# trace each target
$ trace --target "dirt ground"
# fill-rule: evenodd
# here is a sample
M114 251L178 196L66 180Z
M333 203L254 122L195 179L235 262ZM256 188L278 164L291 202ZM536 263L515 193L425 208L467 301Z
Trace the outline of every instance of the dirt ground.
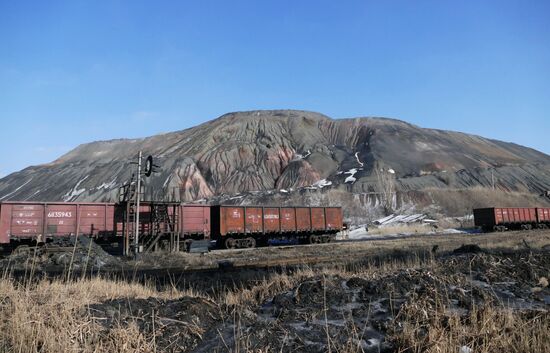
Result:
M503 351L546 352L550 345L547 333L550 328L550 290L547 285L550 274L550 254L549 250L493 252L474 246L467 246L452 253L427 261L383 264L377 267L358 267L350 271L339 269L320 271L301 271L289 277L272 278L230 293L221 290L216 293L187 295L172 299L156 298L116 298L91 304L78 310L83 319L94 323L94 330L99 340L110 340L123 330L131 331L140 339L126 341L130 348L141 351L183 352L369 352L436 351L459 351L463 346L474 351ZM502 325L480 337L473 326L501 320L506 317ZM496 343L506 335L525 335L515 341ZM451 342L442 342L440 336L456 336ZM530 341L528 350L524 350L525 340Z
M262 268L320 264L340 264L380 258L416 255L421 256L446 252L465 244L474 244L487 249L533 249L550 248L550 231L545 230L506 232L502 233L417 235L399 238L369 240L341 241L325 244L303 245L273 246L250 249L228 250L213 250L205 254L175 253L162 252L143 254L137 259L110 255L97 245L85 238L80 238L74 248L74 239L62 240L37 249L21 253L15 253L0 259L0 267L5 271L32 272L37 274L62 273L70 270L76 273L87 271L93 274L113 272L135 273L143 271L152 276L157 270L179 272L225 268L262 267ZM55 252L56 246L65 246L67 251Z
M3 299L0 304L0 351L20 351L171 352L498 352L508 351L541 353L550 351L550 246L550 232L534 231L471 235L455 235L291 247L274 247L253 250L217 251L202 255L180 254L148 259L159 266L178 265L185 256L197 257L188 266L219 265L219 261L231 262L235 266L229 270L223 266L217 270L233 281L233 285L200 275L190 278L182 285L160 289L140 284L98 279L55 280L21 283L5 276L0 283ZM282 271L264 270L263 275L248 276L246 268L251 264L277 263L276 258L306 262L316 259L321 262ZM79 299L68 304L66 295ZM125 264L146 266L146 261ZM55 341L45 337L63 337ZM57 322L52 317L64 318Z

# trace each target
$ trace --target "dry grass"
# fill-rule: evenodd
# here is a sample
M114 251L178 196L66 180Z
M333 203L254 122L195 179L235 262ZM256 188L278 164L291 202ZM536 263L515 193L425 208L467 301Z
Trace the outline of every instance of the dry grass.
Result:
M151 285L95 278L74 281L58 280L46 280L17 282L7 276L0 280L0 352L150 352L161 351L155 339L155 332L144 332L136 322L117 322L108 331L100 325L102 317L96 317L91 305L115 299L152 299L173 300L185 297L213 299L210 295L193 290L181 291L172 287L160 290ZM441 298L445 293L436 293L429 297L421 297L405 306L395 318L401 323L388 336L396 345L396 352L456 352L463 346L471 348L473 352L528 352L539 353L548 352L550 348L550 317L548 312L516 311L490 303L472 308L466 317L452 313ZM219 305L220 316L234 325L234 341L223 350L229 352L266 352L279 351L270 346L260 347L252 345L250 333L243 328L247 313L256 309L274 295L291 290L310 278L328 278L335 277L347 279L354 277L371 279L386 273L409 269L422 268L437 272L439 268L438 262L432 258L410 257L404 260L389 259L380 263L364 263L351 268L337 267L318 269L306 268L289 274L278 274L257 282L252 286L230 289L220 289L213 298ZM331 340L328 324L326 351L348 353L365 351L359 343L363 334L361 329L352 325L346 328L347 336L343 343ZM202 339L205 331L194 327L195 322L188 322L193 334ZM499 246L516 247L518 240L499 242Z
M7 352L13 351L20 352L111 351L126 352L134 352L137 345L142 346L146 343L140 335L134 335L135 328L131 326L115 330L107 337L100 337L100 329L92 314L87 312L87 307L92 304L118 298L174 298L186 294L173 289L161 292L156 291L152 286L97 278L74 281L54 280L41 280L36 283L19 284L10 278L2 278L0 282L0 313L1 320L0 325L0 351Z
M404 324L402 330L393 336L399 347L405 347L404 352L423 352L456 353L459 347L467 347L473 352L526 352L540 353L547 352L550 348L550 339L548 335L550 331L550 314L546 312L520 312L507 308L501 308L489 305L473 308L467 317L462 317L455 313L450 312L443 306L436 308L430 316L426 310L426 303L418 302L409 305L401 311L400 318Z

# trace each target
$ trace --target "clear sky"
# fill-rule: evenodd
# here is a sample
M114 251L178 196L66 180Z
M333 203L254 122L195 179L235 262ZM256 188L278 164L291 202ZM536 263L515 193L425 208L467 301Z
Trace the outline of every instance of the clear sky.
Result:
M457 130L526 145L550 154L550 1L485 1L481 0L463 1L333 1L99 1L19 1L0 0L0 175L5 175L31 165L49 162L82 143L113 138L138 137L187 128L231 111L258 109L299 109L317 111L333 117L381 116L398 118L425 127Z

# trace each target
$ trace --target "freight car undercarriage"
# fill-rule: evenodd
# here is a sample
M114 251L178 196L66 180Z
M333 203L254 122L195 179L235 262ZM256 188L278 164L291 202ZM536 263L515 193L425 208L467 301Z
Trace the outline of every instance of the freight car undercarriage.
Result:
M510 230L521 230L544 229L550 229L550 224L544 223L526 223L522 224L510 223L508 224L502 224L491 226L481 226L483 232L490 232L494 231L499 232L504 232Z
M290 233L284 234L270 234L250 236L244 235L231 235L217 241L217 247L220 248L232 249L243 248L253 248L259 246L265 246L269 245L269 241L296 241L300 244L311 244L328 243L334 241L336 237L336 233L330 234L300 234Z

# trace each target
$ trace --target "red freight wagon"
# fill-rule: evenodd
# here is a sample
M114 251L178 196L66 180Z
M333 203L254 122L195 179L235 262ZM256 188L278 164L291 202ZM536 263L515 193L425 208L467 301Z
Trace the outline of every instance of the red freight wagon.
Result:
M309 208L301 207L296 207L296 213L297 231L302 232L311 230L311 219L310 210Z
M476 226L481 227L486 231L491 230L495 230L502 231L508 229L530 229L537 224L537 212L536 208L485 208L481 209L474 209L474 221Z
M49 238L73 235L77 233L92 236L104 235L114 233L114 205L106 203L44 203L22 202L1 202L0 207L0 243L8 243L13 239L27 239L42 242Z
M538 223L543 224L550 224L550 208L537 208L537 219Z
M297 230L297 226L296 219L297 215L296 208L290 207L280 208L280 213L281 231L284 232L296 232Z
M338 207L279 207L239 206L211 206L212 237L220 244L230 248L239 247L254 247L257 241L265 243L271 238L283 237L288 238L298 238L303 241L316 242L329 242L338 231L342 230L342 209Z
M181 205L179 218L180 222L180 233L183 238L191 237L192 238L209 239L211 234L210 225L210 206L206 205Z

